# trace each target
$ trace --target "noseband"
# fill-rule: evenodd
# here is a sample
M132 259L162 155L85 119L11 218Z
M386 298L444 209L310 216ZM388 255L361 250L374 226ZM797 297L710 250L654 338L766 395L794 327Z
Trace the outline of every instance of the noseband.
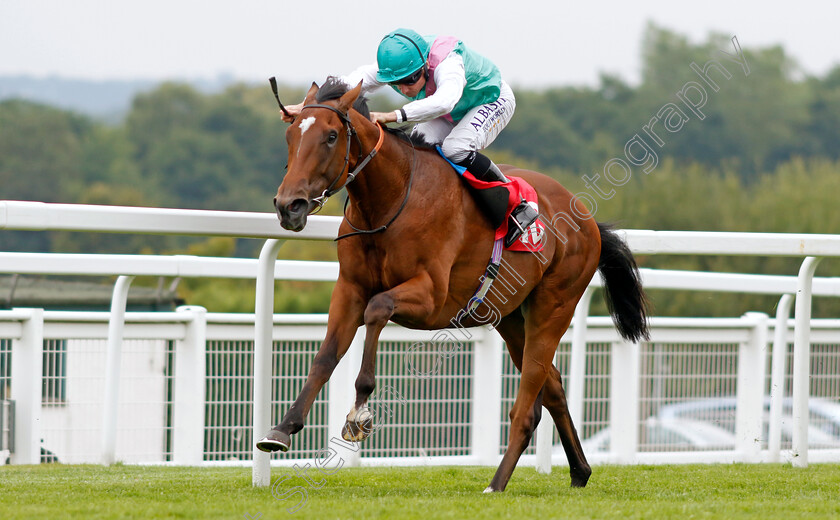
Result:
M301 110L312 108L322 108L330 110L336 113L343 122L345 126L346 136L346 152L344 160L344 164L340 172L320 196L313 198L312 201L318 204L317 208L310 212L310 214L316 214L322 209L328 198L338 192L352 182L358 174L371 159L376 156L383 143L385 133L381 124L377 124L379 131L379 138L377 144L366 157L362 160L362 145L357 133L354 128L348 115L336 108L332 106L324 104L313 104L303 106ZM354 136L359 147L357 159L357 165L351 173L349 170L349 163L351 140ZM348 176L342 186L335 188L336 184L346 171Z

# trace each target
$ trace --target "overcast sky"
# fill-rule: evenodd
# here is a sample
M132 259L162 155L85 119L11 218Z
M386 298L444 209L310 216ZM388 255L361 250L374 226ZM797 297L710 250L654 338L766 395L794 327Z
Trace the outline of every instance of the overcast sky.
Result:
M781 2L721 0L643 0L627 1L485 0L481 1L427 0L415 3L398 1L298 0L294 1L148 0L0 0L0 75L58 76L87 79L201 79L227 75L239 80L262 81L275 74L282 82L301 85L321 80L331 73L347 73L358 65L375 61L375 48L382 36L396 27L410 27L423 34L452 34L496 62L509 82L516 86L595 85L601 72L616 74L630 82L638 81L641 37L647 21L688 36L693 43L704 42L710 30L737 37L743 48L780 44L798 61L806 73L821 75L840 62L840 0Z

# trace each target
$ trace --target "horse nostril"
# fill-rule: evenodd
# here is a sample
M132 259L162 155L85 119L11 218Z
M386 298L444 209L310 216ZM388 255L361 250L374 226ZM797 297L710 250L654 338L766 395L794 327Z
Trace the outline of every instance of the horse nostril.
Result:
M296 199L286 206L290 214L295 215L304 213L308 207L309 204L307 200L300 198Z

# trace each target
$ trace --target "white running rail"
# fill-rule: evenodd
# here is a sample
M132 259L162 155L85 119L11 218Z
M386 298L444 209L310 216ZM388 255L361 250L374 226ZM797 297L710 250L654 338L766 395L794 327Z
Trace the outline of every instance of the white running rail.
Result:
M258 266L255 336L255 363L264 361L271 348L266 333L272 312L268 306L272 300L274 264L282 240L291 239L330 240L336 236L341 217L314 216L310 218L307 229L300 233L291 233L280 228L273 214L257 213L61 204L17 201L0 201L0 229L85 231L143 234L173 234L267 238ZM840 256L840 236L829 235L744 233L627 230L622 233L635 254L787 256L804 258L796 284L796 300L794 342L793 416L796 423L793 437L794 465L803 467L808 465L807 432L808 364L810 346L810 304L815 270L820 258ZM265 399L271 382L264 362L255 373L254 430L268 425L268 408ZM254 451L254 485L269 485L268 456ZM578 383L572 383L570 394L574 395Z

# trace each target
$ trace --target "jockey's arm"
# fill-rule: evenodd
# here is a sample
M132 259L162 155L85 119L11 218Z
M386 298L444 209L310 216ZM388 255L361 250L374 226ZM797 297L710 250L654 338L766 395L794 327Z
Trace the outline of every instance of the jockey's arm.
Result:
M361 66L346 76L341 76L341 80L351 88L355 87L362 80L362 95L370 91L385 85L376 80L377 64ZM293 105L287 105L285 110L289 113L289 117L281 111L281 117L285 122L290 123L299 115L303 107L303 102Z
M436 68L434 72L434 80L437 88L431 96L408 103L402 107L406 115L406 121L419 122L428 121L450 113L461 98L464 89L466 85L466 79L464 65L461 56L453 52L448 55Z
M466 83L465 69L461 56L453 52L448 55L435 69L434 80L437 88L433 95L407 104L402 107L407 117L403 120L401 110L385 113L372 112L371 119L384 123L393 122L421 122L431 120L447 114L452 111L460 99ZM378 67L375 63L358 68L349 74L341 78L348 86L355 86L362 80L362 95L387 84L375 80Z
M378 69L377 64L368 64L360 67L345 76L341 76L341 80L350 88L354 88L361 80L362 86L361 95L365 95L371 91L379 88L387 84L377 81L376 76Z

